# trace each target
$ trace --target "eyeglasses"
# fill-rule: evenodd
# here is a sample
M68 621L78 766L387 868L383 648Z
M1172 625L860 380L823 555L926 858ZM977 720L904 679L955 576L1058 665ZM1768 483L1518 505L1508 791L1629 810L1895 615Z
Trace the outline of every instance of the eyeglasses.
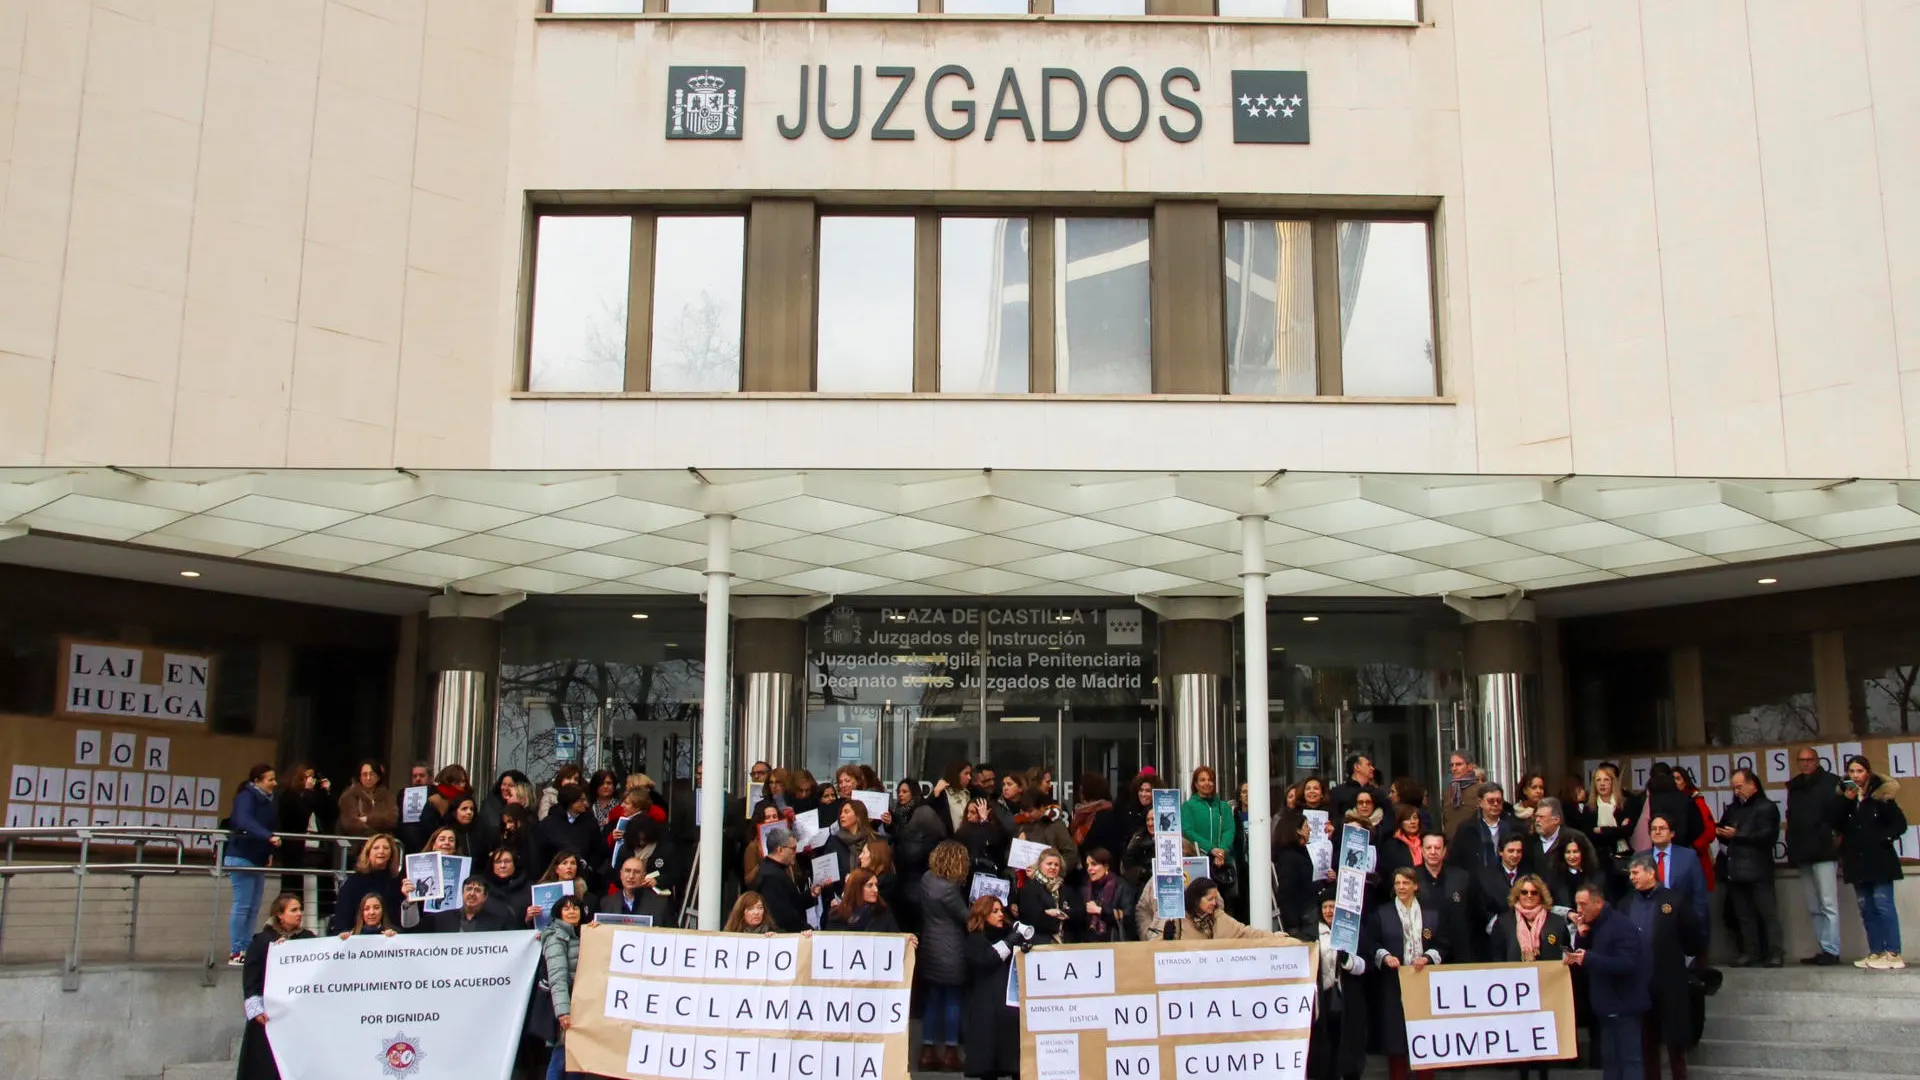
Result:
M1519 896L1539 896L1540 894L1537 889L1530 888L1527 888L1519 890Z

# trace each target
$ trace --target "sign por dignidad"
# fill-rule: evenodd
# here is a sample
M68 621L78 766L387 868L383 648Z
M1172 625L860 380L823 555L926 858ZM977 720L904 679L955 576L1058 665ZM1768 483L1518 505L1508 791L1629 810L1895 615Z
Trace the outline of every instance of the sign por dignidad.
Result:
M269 950L264 997L268 1036L283 1080L506 1080L512 1067L540 950L538 935L530 931L385 937L370 934L343 940L333 936L278 943Z

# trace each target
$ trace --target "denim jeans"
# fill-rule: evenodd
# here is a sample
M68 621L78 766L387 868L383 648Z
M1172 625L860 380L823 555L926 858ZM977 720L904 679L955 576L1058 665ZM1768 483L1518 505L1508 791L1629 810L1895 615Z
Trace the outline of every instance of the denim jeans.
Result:
M1837 879L1837 862L1827 861L1800 865L1799 867L1807 908L1819 948L1822 952L1838 957L1841 947Z
M1604 1015L1598 1021L1601 1041L1602 1073L1604 1080L1644 1080L1642 1060L1642 1016L1638 1014Z
M960 1041L960 1023L963 987L926 983L927 994L922 1025L922 1046L958 1045Z
M563 1042L553 1046L551 1055L545 1075L546 1080L569 1080L579 1077L583 1074L565 1071L565 1048Z
M229 923L230 954L244 953L257 929L266 875L256 871L258 864L239 856L228 854L223 857L223 865L231 870L229 876L232 889L232 901Z
M1893 883L1856 884L1856 895L1870 954L1891 953L1898 955L1901 951L1900 929L1894 901Z

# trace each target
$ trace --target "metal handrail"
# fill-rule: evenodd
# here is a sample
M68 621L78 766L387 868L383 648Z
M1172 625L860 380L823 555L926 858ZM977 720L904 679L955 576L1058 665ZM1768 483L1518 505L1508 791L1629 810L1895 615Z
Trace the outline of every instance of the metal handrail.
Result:
M72 935L62 969L62 989L77 991L81 966L86 877L95 874L127 876L133 880L133 912L128 938L129 955L136 950L140 880L149 876L200 876L216 881L237 872L313 878L346 874L348 854L368 837L307 833L273 833L284 842L315 843L322 852L331 844L339 851L337 867L271 866L241 868L225 866L225 852L232 830L136 826L0 827L0 845L4 845L4 861L0 861L0 938L4 937L7 893L15 876L70 875L75 880ZM224 930L222 897L216 889L213 913L213 930L203 961L203 983L212 986L226 951L218 943ZM77 858L69 862L17 862L16 846L78 845ZM92 860L96 848L111 848L116 856L127 847L133 848L134 862ZM154 846L172 850L171 861L144 862L141 855ZM187 861L196 848L208 856L207 861Z

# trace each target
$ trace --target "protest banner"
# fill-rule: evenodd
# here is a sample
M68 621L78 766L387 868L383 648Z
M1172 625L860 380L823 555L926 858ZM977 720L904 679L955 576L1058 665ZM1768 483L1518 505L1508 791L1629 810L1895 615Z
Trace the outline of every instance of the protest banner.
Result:
M1227 941L1181 940L1111 945L1046 946L1023 954L1020 967L1021 1077L1031 1080L1243 1080L1299 1080L1305 1076L1315 996L1316 945L1276 937Z
M1510 1065L1570 1058L1577 1054L1571 973L1563 962L1441 965L1419 969L1407 964L1398 969L1407 1028L1410 1065L1416 1069L1491 1064Z
M437 936L357 936L344 940L331 936L282 942L269 948L263 1000L274 1055L283 1080L363 1080L368 1077L403 1076L411 1080L506 1080L512 1067L540 950L538 934L522 931Z
M1152 791L1153 838L1153 885L1158 918L1179 919L1185 916L1182 829L1179 789L1156 789Z
M1333 948L1355 954L1360 950L1358 945L1366 879L1369 871L1368 856L1372 850L1367 830L1359 825L1349 824L1343 826L1341 867L1338 872L1332 938Z
M756 936L664 929L642 930L593 924L582 929L580 960L572 992L572 1025L566 1040L568 1069L605 1077L750 1077L759 1080L909 1080L908 1028L914 952L906 935L844 934Z

